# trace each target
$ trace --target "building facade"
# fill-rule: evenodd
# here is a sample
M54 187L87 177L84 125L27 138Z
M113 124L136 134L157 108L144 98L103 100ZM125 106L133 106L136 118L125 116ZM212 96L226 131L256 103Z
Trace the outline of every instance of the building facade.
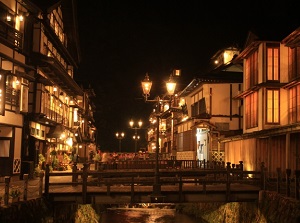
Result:
M74 75L80 63L80 55L76 16L76 2L71 0L46 2L36 1L17 1L5 0L0 2L1 14L0 57L1 91L4 98L1 98L0 135L1 150L0 155L1 175L21 174L22 170L31 171L37 165L40 153L44 156L47 162L51 162L51 151L55 151L64 154L74 153L79 154L83 157L87 157L88 151L85 151L86 147L95 149L95 127L93 123L93 105L90 99L93 95L91 89L85 89L79 86L74 79Z
M188 118L185 117L184 121L179 120L175 126L175 132L177 159L201 160L223 162L225 161L225 154L224 147L220 144L219 139L230 135L238 134L242 128L242 104L237 100L235 100L231 97L242 89L242 66L239 64L232 64L231 61L239 52L236 48L230 47L219 51L211 58L215 63L215 67L206 73L191 81L190 83L178 96L186 103Z
M268 40L263 40L251 33L249 33L248 41L245 47L236 60L242 60L244 65L244 76L243 91L237 97L244 103L243 120L243 134L235 137L230 137L224 140L226 155L226 159L232 162L237 162L244 159L244 167L248 170L259 170L262 162L264 163L270 177L275 176L280 167L285 174L285 169L290 169L292 172L299 168L299 132L300 128L299 121L299 104L300 100L299 93L299 55L300 31L297 29L282 40L277 40L271 41L272 37Z

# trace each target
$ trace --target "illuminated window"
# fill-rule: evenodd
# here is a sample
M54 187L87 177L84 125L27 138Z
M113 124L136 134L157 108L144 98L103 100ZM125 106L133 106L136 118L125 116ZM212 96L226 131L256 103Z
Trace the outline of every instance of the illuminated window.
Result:
M257 127L258 125L258 105L257 92L253 92L253 93L245 97L245 120L246 128L250 128Z
M245 90L249 89L250 88L258 83L258 53L259 52L255 51L246 59L245 66Z
M270 81L279 81L279 46L273 47L268 46L267 51L267 80Z
M297 77L299 77L300 75L300 47L296 47L294 48L289 48L289 56L288 61L289 65L288 69L289 77L289 81L291 81Z
M267 123L279 123L279 90L273 89L268 89L267 92L267 111L266 113L267 115L266 120L267 118Z
M289 90L289 122L290 124L295 123L300 121L300 85L297 85Z

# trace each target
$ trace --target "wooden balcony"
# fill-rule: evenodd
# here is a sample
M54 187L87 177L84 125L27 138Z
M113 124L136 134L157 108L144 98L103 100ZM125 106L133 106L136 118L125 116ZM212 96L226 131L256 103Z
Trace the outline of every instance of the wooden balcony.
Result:
M20 51L23 49L23 34L9 25L2 21L0 21L0 42L2 42L10 47Z

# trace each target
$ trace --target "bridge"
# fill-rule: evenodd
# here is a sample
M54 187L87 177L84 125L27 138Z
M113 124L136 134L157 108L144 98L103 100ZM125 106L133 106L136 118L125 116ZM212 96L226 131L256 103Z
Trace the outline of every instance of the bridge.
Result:
M259 191L264 188L264 171L244 171L241 162L239 168L233 168L228 162L226 167L220 165L211 167L188 161L181 161L181 163L159 160L159 174L158 178L159 186L159 191L154 189L155 177L154 164L150 161L128 162L120 163L116 166L108 166L104 169L99 168L91 169L88 164L84 164L82 168L78 168L75 164L71 172L50 172L49 165L46 166L44 195L52 202L91 203L116 204L133 203L175 203L198 202L221 202L244 201L257 201L259 198Z

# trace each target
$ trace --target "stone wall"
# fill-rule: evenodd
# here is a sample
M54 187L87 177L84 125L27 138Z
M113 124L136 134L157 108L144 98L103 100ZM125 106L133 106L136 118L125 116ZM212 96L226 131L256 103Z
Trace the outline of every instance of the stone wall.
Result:
M241 202L219 203L206 203L184 204L177 205L177 209L181 212L200 219L204 222L215 223L241 223L239 222L248 223L293 223L300 222L300 201L295 199L285 197L276 193L277 192L260 191L260 200L257 202Z

